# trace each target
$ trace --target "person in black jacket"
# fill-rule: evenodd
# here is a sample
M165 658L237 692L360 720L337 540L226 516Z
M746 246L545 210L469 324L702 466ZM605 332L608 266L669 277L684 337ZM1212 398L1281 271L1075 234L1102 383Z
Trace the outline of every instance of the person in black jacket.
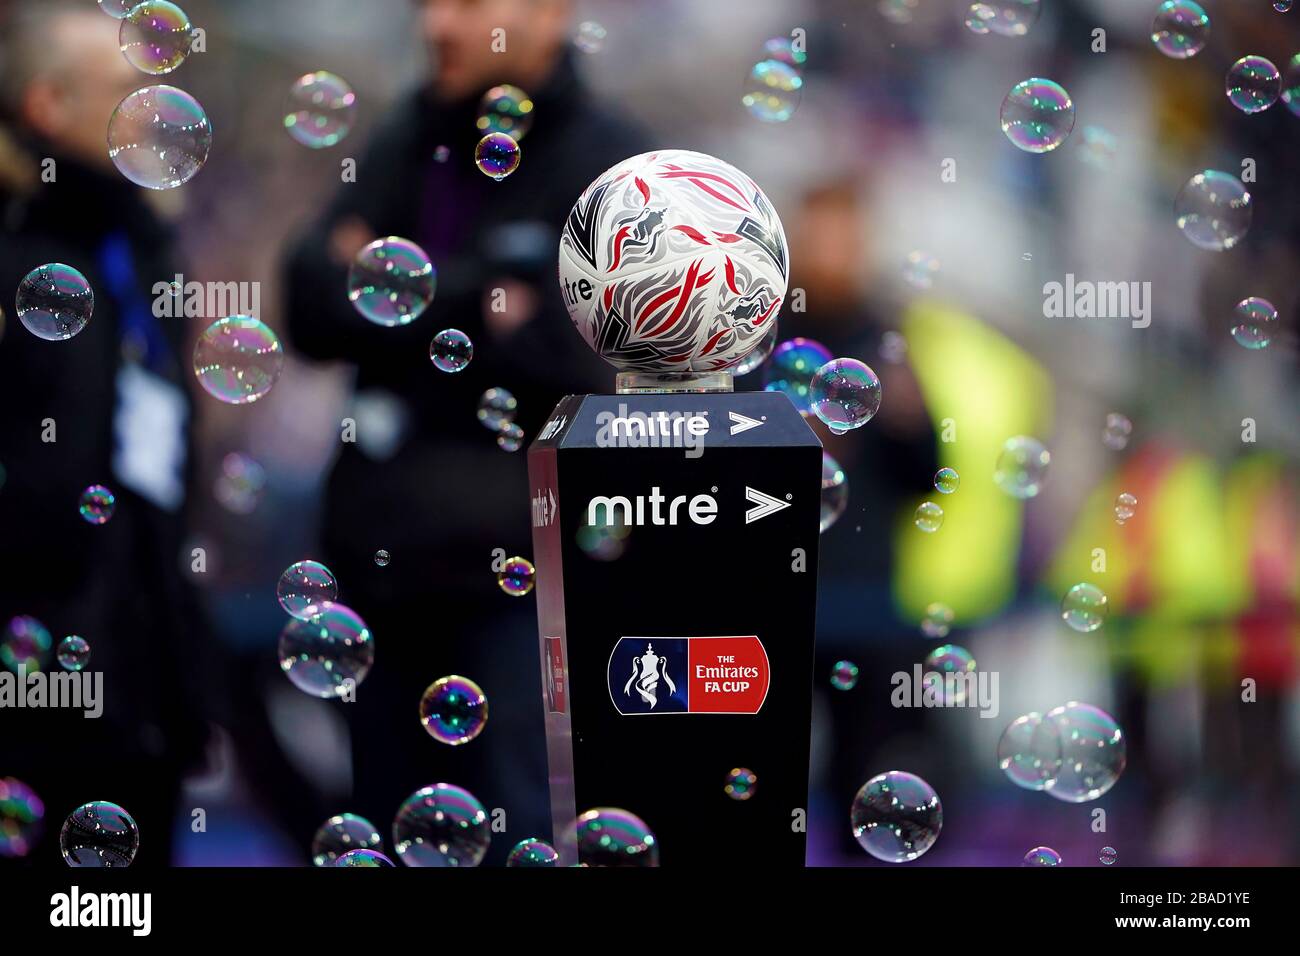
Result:
M505 452L475 415L479 398L488 387L505 387L518 398L518 421L529 441L564 393L611 390L614 372L592 354L566 315L555 279L559 230L579 193L605 169L652 146L634 126L596 103L577 75L568 45L571 5L567 0L489 1L470 5L433 0L419 5L422 28L438 67L430 82L395 105L357 168L357 174L293 250L287 264L287 321L292 346L312 358L356 365L355 442L345 441L328 483L321 519L325 555L340 582L340 599L361 614L376 635L376 664L351 707L358 811L389 821L404 796L439 779L468 787L486 806L507 808L507 826L488 861L498 860L514 841L549 830L535 606L500 591L493 570L493 553L531 554L525 452ZM407 326L389 328L372 324L355 311L347 297L347 268L365 242L390 234L413 240L428 252L437 270L438 292L426 312ZM510 177L496 182L474 166L478 105L486 89L505 82L521 87L534 103L532 128L521 138L522 163ZM482 738L454 750L432 740L418 723L417 703L426 685L452 672L477 680L489 697L491 717ZM435 332L458 328L474 342L474 358L463 372L448 375L431 365L428 349ZM496 28L503 30L505 52L491 51ZM373 560L381 548L392 556L386 567Z

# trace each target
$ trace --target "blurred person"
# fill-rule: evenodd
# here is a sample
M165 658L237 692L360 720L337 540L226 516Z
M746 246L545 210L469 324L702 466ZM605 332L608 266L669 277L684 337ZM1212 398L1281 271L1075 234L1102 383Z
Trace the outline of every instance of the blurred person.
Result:
M287 262L287 321L292 344L307 357L356 365L355 442L344 442L327 486L321 519L324 556L340 581L340 600L358 610L376 636L376 665L348 708L353 721L356 811L389 821L405 796L441 779L468 787L488 807L505 807L509 823L488 861L498 861L517 839L550 834L534 599L510 598L497 587L492 554L531 554L525 451L509 454L476 418L476 403L486 388L505 387L518 398L518 422L530 440L564 393L611 390L613 373L590 352L568 318L555 280L559 231L579 193L605 169L652 146L633 125L599 105L578 78L569 47L573 5L567 0L428 0L413 7L434 65L427 82L394 106L348 184L292 251ZM430 255L437 270L438 292L425 313L407 326L385 328L365 320L348 301L347 270L359 250L377 236L411 238ZM496 182L474 166L478 105L487 89L506 82L525 90L534 104L532 128L521 138L522 162L512 176ZM489 698L491 718L481 740L453 749L432 741L416 719L420 695L436 678L459 672L479 682ZM429 344L435 333L449 327L463 330L474 343L474 358L462 372L447 375L430 365ZM493 30L504 29L505 49L493 53ZM392 557L381 567L373 557L382 549Z
M0 535L11 550L0 586L0 627L18 615L33 615L47 626L54 644L41 669L58 672L54 651L64 635L80 634L92 647L87 670L102 673L102 717L88 720L80 710L32 709L0 711L0 774L13 774L34 788L46 804L46 837L30 857L39 866L63 866L55 843L61 822L76 806L96 798L119 803L135 816L143 834L138 863L167 865L181 775L200 756L206 727L195 680L205 667L204 631L182 554L189 453L190 406L180 324L154 318L149 291L156 281L174 275L170 233L135 187L115 172L107 154L105 130L116 103L144 82L119 53L116 22L86 3L42 0L18 5L0 30L0 287L11 297L26 273L46 263L66 263L84 273L94 292L94 313L81 333L66 341L43 341L10 315L0 333ZM77 507L83 488L105 484L116 494L116 510L102 527L83 520Z

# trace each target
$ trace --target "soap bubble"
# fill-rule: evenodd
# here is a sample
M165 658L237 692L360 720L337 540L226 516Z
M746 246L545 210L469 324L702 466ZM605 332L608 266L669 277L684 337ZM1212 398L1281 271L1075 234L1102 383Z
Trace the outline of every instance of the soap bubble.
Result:
M477 419L491 431L499 431L505 425L513 422L517 409L517 398L505 388L493 387L485 391L479 400L477 408Z
M1038 18L1040 13L1040 0L984 0L970 5L967 20L968 28L977 33L986 33L991 31L1004 36L1012 37L1025 35Z
M350 813L343 813L330 818L317 829L312 840L311 851L315 867L333 865L343 855L356 850L372 850L382 845L382 839L375 826L366 818Z
M802 94L803 78L795 67L776 59L767 59L756 63L748 75L742 97L742 103L751 116L768 123L784 122L790 118L799 106Z
M252 514L261 499L266 485L265 470L257 461L243 454L229 453L222 459L222 472L214 482L213 493L218 502L227 510L240 515Z
M900 25L912 22L915 8L919 5L919 0L879 0L877 8L883 17L892 23Z
M934 790L922 778L906 772L890 771L869 779L856 794L851 812L853 834L861 846L872 856L884 862L904 862L917 859L933 846L942 829L942 806Z
M1114 508L1114 514L1117 523L1122 525L1135 514L1137 503L1136 497L1128 493L1122 493L1117 496Z
M1061 617L1072 629L1084 633L1092 632L1103 626L1108 612L1108 601L1106 595L1097 586L1087 583L1080 583L1071 587L1062 600L1061 609Z
M1293 5L1293 0L1275 0L1273 7L1278 13L1285 13L1290 11Z
M998 765L1011 782L1024 789L1042 791L1052 784L1060 771L1062 763L1062 746L1055 724L1044 720L1042 715L1035 711L1017 718L1009 724L1002 734L997 747Z
M847 507L849 491L846 473L835 459L827 452L823 451L822 460L822 474L820 504L820 531L825 532L841 517Z
M212 128L202 106L185 91L166 85L144 87L126 96L115 109L109 121L108 134L109 157L125 178L142 187L157 190L174 188L191 180L206 163L212 142Z
M333 867L348 868L373 868L394 867L393 862L383 853L375 850L365 849L356 849L342 854L329 865Z
M60 263L48 263L31 270L20 282L16 297L16 311L21 322L31 333L44 340L55 341L70 339L84 329L92 316L94 307L94 293L84 275L73 267Z
M1046 789L1050 795L1065 802L1080 803L1095 799L1109 791L1118 780L1126 765L1126 744L1122 730L1109 714L1088 704L1070 702L1049 712L1044 720L1054 724L1061 743L1062 765L1059 773Z
M1300 116L1300 52L1291 57L1286 66L1282 81L1281 98L1283 102L1293 115Z
M318 71L300 76L290 88L283 118L284 128L296 142L313 149L329 148L342 141L349 134L355 118L356 96L349 84L342 78L327 71Z
M1213 251L1221 251L1233 248L1249 229L1254 212L1250 195L1240 181L1229 173L1213 170L1206 170L1192 177L1178 193L1175 204L1176 224L1186 238L1200 248Z
M506 867L554 867L558 864L559 854L550 844L536 838L527 838L516 844L509 853L506 863Z
M467 335L459 330L452 328L443 330L436 334L431 342L429 352L432 363L442 372L453 373L462 371L471 361L473 354L473 344Z
M19 615L10 619L0 642L0 662L10 669L16 672L21 668L29 673L41 670L47 661L52 647L52 636L43 623L34 617L27 615Z
M757 775L747 768L734 768L728 773L724 787L724 792L734 800L743 801L748 800L754 795L757 781Z
M364 621L350 608L333 601L304 609L302 618L290 621L279 636L278 651L281 668L293 684L306 693L322 698L349 697L368 673L374 661L374 640Z
M1032 437L1016 435L1005 442L995 465L994 482L1008 495L1023 500L1035 497L1042 489L1051 458L1050 454L1042 444Z
M778 36L765 41L763 49L763 58L779 61L798 70L802 69L807 59L807 53L801 49L796 49L791 36Z
M601 867L658 867L658 845L654 834L643 820L630 812L618 808L602 807L589 810L578 817L575 823L576 838L580 862L588 866Z
M926 681L931 682L941 701L946 705L960 705L966 700L968 683L961 675L976 673L976 662L972 654L965 648L957 645L945 644L936 648L927 655L924 664L926 672L939 677L926 676ZM949 675L953 676L953 681L948 679Z
M936 490L943 494L952 494L958 489L960 482L960 477L957 471L950 467L943 467L935 474L934 481L934 486Z
M533 588L535 581L535 567L528 559L516 556L507 559L497 578L500 588L506 593L515 597L521 597L529 593Z
M309 608L336 601L338 594L337 580L332 572L324 565L313 560L301 560L290 565L281 575L277 583L277 599L284 610L295 618L304 619Z
M1117 859L1117 851L1112 847L1106 846L1100 851L1099 860L1103 865L1109 866L1114 864Z
M777 344L770 359L764 366L764 390L782 392L789 397L797 410L806 415L811 413L811 383L818 370L833 358L829 350L820 343L810 339L799 337Z
M88 487L81 493L79 504L79 512L85 521L94 525L104 525L112 518L115 510L116 500L114 493L107 487L97 484Z
M470 679L455 674L435 680L424 692L419 703L420 720L425 729L435 740L453 746L465 744L477 737L486 725L489 711L488 701L480 686Z
M933 639L942 639L948 635L955 615L952 609L947 605L940 602L931 602L925 609L921 624L921 629L924 636Z
M140 834L136 822L128 812L119 805L105 801L94 801L80 806L67 817L62 827L59 838L60 851L65 862L69 867L125 867L130 865L138 850Z
M190 52L194 37L194 31L188 17L182 9L166 0L146 0L132 8L120 24L119 41L121 52L131 65L146 73L159 75L171 72L181 65Z
M1022 866L1031 867L1052 867L1061 865L1063 859L1058 852L1049 847L1041 846L1032 849L1025 855Z
M88 642L79 635L68 635L60 643L57 650L57 661L66 671L77 672L83 670L90 660L91 648Z
M1017 84L1004 99L1000 112L1001 128L1009 140L1020 149L1032 153L1044 153L1056 149L1068 137L1075 123L1075 107L1065 89L1051 80L1040 78L1030 78Z
M1250 297L1239 302L1235 308L1231 333L1234 340L1245 349L1254 350L1266 348L1272 340L1278 321L1278 313L1272 303L1262 298Z
M20 780L12 777L0 777L0 858L20 858L28 855L42 835L45 810L44 805L37 793Z
M849 660L840 660L833 667L831 677L831 684L833 688L843 691L851 690L856 685L859 674L859 667Z
M444 163L450 158L450 148L445 145L440 145L435 148L434 157L435 161L439 163Z
M1083 140L1078 153L1081 160L1099 170L1105 171L1111 169L1117 150L1117 138L1103 127L1088 125L1082 129Z
M1278 69L1272 62L1262 56L1250 55L1238 59L1230 68L1225 79L1225 91L1231 103L1241 111L1250 114L1260 112L1274 105L1280 95L1282 82Z
M277 336L268 326L252 316L234 315L215 321L198 337L193 354L193 369L200 384L208 394L226 404L238 405L253 403L268 394L280 376L284 363L284 352Z
M102 11L115 19L119 20L125 17L140 0L98 0L98 5Z
M1102 435L1103 444L1112 450L1122 450L1127 446L1132 430L1132 422L1125 416L1118 413L1109 413L1106 418L1105 424Z
M521 158L521 150L516 140L506 133L488 133L477 143L475 150L475 162L478 169L486 175L497 181L502 181L518 168Z
M778 330L776 321L772 321L763 337L757 345L742 356L731 369L734 376L738 377L748 374L756 369L765 362L772 353L777 341Z
M438 783L418 790L403 802L393 822L393 839L398 858L409 867L472 867L480 864L487 851L491 837L487 814L480 802L465 789L447 783Z
M920 290L926 290L932 287L940 268L940 262L928 253L917 250L909 253L904 262L903 277L908 284Z
M830 361L817 370L810 384L811 407L817 417L835 433L841 433L864 426L879 410L882 396L880 379L870 367L856 359L841 358Z
M926 533L933 533L941 528L945 516L943 510L937 503L927 501L919 505L914 516L914 522L917 528Z
M507 452L515 452L522 446L524 438L524 432L521 426L511 422L502 426L497 438L497 445Z
M437 280L436 271L429 257L421 247L407 239L391 236L373 241L359 251L349 269L348 278L349 299L358 313L375 324L387 327L406 325L418 318L434 299Z
M1210 21L1203 8L1190 0L1166 0L1158 9L1152 24L1151 39L1159 51L1170 58L1187 59L1198 53L1206 44L1210 30Z
M532 127L534 104L528 94L516 86L504 84L493 87L486 92L480 102L476 124L481 134L500 133L506 134L516 143L520 142Z
M379 567L387 567L391 560L391 555L387 550L381 549L375 552L374 559L375 564Z
M580 51L587 54L593 54L599 52L602 48L607 35L606 29L600 24L594 21L584 21L579 24L575 38L575 44Z
M908 350L907 339L900 333L892 329L883 333L879 350L882 359L889 364L902 364L906 359Z

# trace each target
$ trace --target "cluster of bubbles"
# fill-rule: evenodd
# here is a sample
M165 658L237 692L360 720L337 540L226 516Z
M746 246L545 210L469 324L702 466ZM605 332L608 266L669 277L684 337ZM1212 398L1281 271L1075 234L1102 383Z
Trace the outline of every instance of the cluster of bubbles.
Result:
M856 686L859 674L859 667L850 660L840 660L833 666L830 681L833 688L843 691L850 690Z
M809 385L811 407L816 416L835 433L840 434L863 426L875 416L881 404L882 392L880 380L874 371L864 363L852 358L838 358L826 363L817 370Z
M434 681L424 692L419 703L420 721L425 730L437 741L454 746L465 744L477 737L485 727L488 717L488 700L480 686L471 679L451 674Z
M532 562L522 557L516 556L507 558L497 576L497 582L502 591L513 597L521 597L526 595L534 588L536 571Z
M82 637L78 635L68 635L61 640L56 652L56 658L60 666L69 672L81 672L89 662L91 654L90 644Z
M456 373L466 369L473 357L473 343L465 333L457 329L449 328L438 332L431 341L429 349L430 359L435 367L446 373Z
M1266 299L1255 297L1248 297L1235 306L1231 334L1233 339L1244 348L1251 350L1265 349L1272 341L1278 321L1278 313L1276 307Z
M1214 170L1204 170L1191 178L1180 190L1175 199L1175 221L1182 234L1197 247L1211 251L1223 251L1233 248L1248 231L1253 215L1251 196L1237 177L1225 172Z
M88 281L80 271L63 263L48 263L31 270L19 283L16 298L16 311L21 322L31 333L44 340L55 341L70 339L84 329L92 316L94 307L94 294Z
M1015 786L1046 793L1065 802L1080 803L1096 799L1111 789L1118 780L1126 765L1126 740L1117 722L1106 712L1089 704L1070 702L1041 715L1035 711L1018 717L1003 731L997 750L998 765Z
M476 124L478 131L483 134L475 148L475 164L480 171L497 181L503 180L518 168L521 157L520 143L532 126L534 105L528 94L516 86L503 83L488 90L480 102Z
M348 696L368 673L374 661L374 638L364 621L353 610L342 604L326 601L305 608L285 626L279 637L278 653L281 669L295 686L310 695L327 699Z
M1114 515L1117 524L1122 525L1136 514L1137 498L1130 493L1124 492L1117 496L1114 507Z
M727 775L724 785L724 793L733 800L744 801L751 799L756 792L757 776L753 771L746 768L733 768Z
M1039 154L1054 150L1062 144L1072 131L1075 123L1075 107L1069 95L1063 87L1049 79L1032 77L1016 84L1004 99L999 113L1002 131L1017 148L1027 152Z
M116 497L110 489L102 485L96 484L88 487L81 493L79 501L79 513L86 522L95 525L102 525L107 523L112 517L115 511Z
M537 838L526 838L515 845L507 856L506 867L556 867L559 860L559 854L550 844Z
M817 372L833 358L829 350L817 341L801 337L797 337L781 343L775 347L770 358L764 365L764 390L782 392L788 397L800 413L806 415L811 414L812 400L812 383Z
M1044 485L1052 457L1043 444L1036 439L1028 436L1015 436L1006 440L995 463L994 481L1001 490L1010 496L1019 500L1025 500L1038 496Z
M65 863L73 868L90 867L125 867L130 865L138 851L140 838L138 825L132 816L121 806L107 801L92 801L77 808L64 821L59 837L60 850Z
M200 334L195 344L192 362L196 378L206 392L224 404L237 405L251 404L267 395L276 383L284 367L285 355L278 337L273 330L259 319L248 315L233 315L215 321Z
M847 508L849 489L846 473L838 462L829 452L823 451L822 463L819 528L823 533L836 523Z
M21 669L31 672L39 671L47 662L52 646L52 635L40 620L29 615L19 615L9 620L0 644L0 662L13 671Z
M391 327L406 325L420 317L435 297L437 277L431 259L419 245L402 237L390 236L371 241L358 252L349 268L347 284L349 300L360 315L376 325Z
M807 54L787 37L776 37L765 43L762 57L752 68L747 76L741 102L752 117L768 123L783 122L789 119L797 109L802 98L803 78L802 70Z
M1072 586L1063 598L1061 604L1061 615L1066 624L1072 629L1082 633L1088 633L1098 630L1104 625L1108 612L1108 600L1104 592L1093 584L1083 582Z
M111 115L108 128L109 157L120 173L136 185L155 190L171 189L183 185L195 176L205 164L212 145L212 127L202 106L190 94L173 86L155 85L136 90L122 100Z
M371 851L382 846L382 839L376 827L364 817L349 812L333 816L324 822L315 833L310 847L314 865L320 867L336 865L340 858L355 851Z
M857 791L850 813L853 834L861 846L873 857L884 862L907 862L917 859L933 846L941 832L943 819L942 805L933 788L919 776L900 771L889 771L871 778Z
M356 96L350 85L342 78L328 71L317 71L300 76L291 86L285 106L283 122L286 131L296 142L313 149L324 149L335 145L345 139L355 122Z
M1039 0L986 0L986 2L975 2L970 5L966 19L966 26L973 34L986 35L991 32L1008 37L1024 36L1037 20L1041 11Z
M45 812L44 804L36 792L20 780L12 777L0 777L0 858L19 858L27 856L41 836Z

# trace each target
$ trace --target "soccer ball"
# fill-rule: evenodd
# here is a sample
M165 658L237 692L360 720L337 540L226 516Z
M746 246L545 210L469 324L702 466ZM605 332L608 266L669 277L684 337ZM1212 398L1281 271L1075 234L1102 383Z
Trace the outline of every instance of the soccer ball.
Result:
M734 367L759 343L776 319L788 282L788 254L782 225L761 189L738 169L712 156L684 150L662 150L631 157L603 173L581 194L568 217L560 239L558 275L566 308L584 339L602 358L621 370L664 372L708 372Z

